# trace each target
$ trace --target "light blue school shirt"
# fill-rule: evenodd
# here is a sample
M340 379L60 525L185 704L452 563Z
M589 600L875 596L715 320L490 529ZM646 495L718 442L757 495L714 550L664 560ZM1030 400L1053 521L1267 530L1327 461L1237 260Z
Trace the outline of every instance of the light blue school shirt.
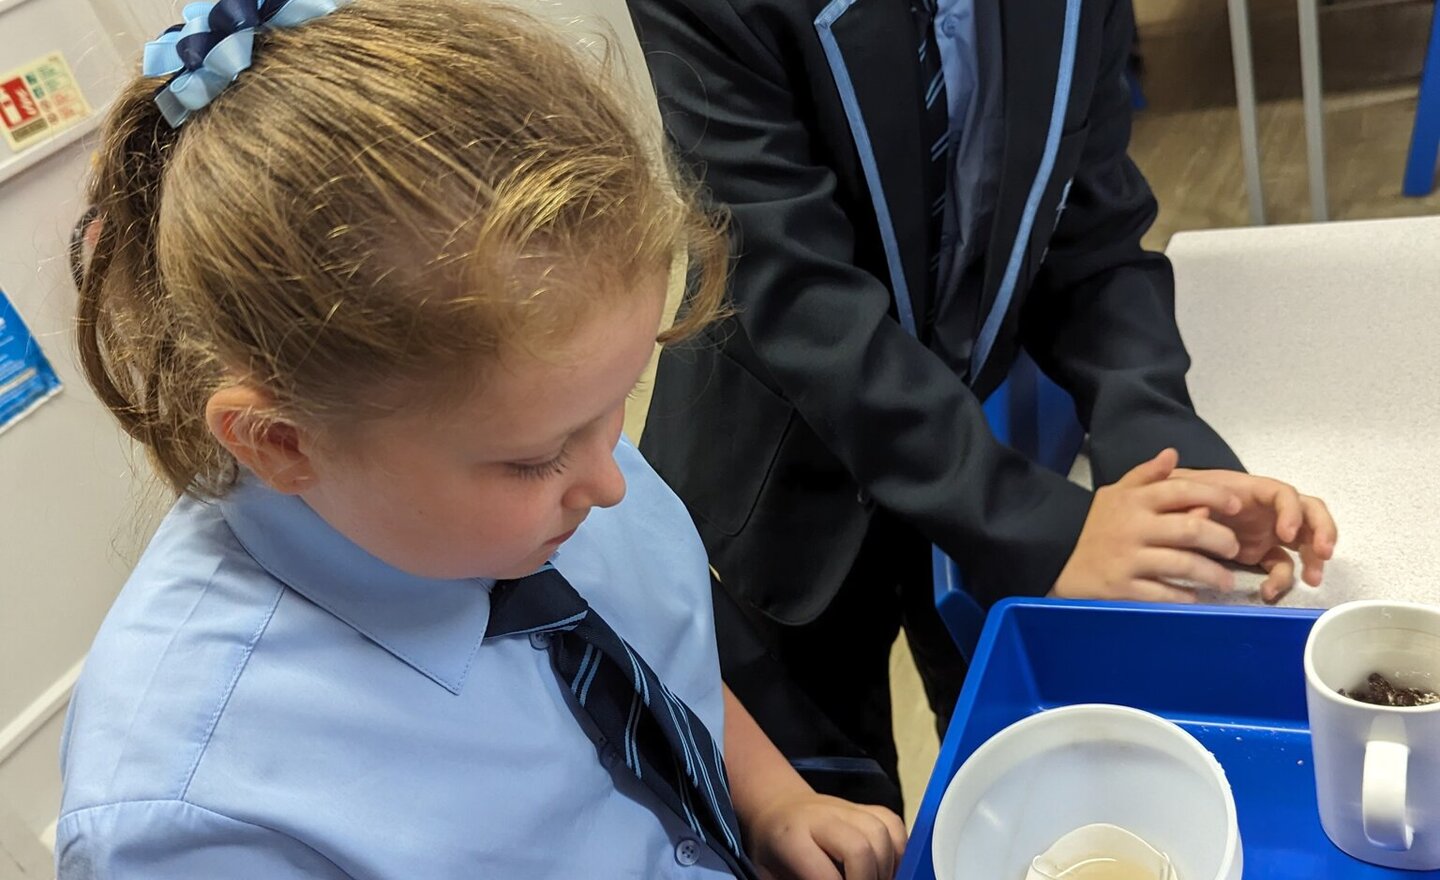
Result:
M60 880L279 880L313 878L504 880L731 877L722 862L637 779L611 776L616 750L596 746L558 681L543 641L520 636L482 642L489 615L489 580L422 580L386 566L336 532L298 498L276 494L251 478L216 504L181 499L162 525L101 628L72 701L62 747L64 794L56 841ZM698 715L718 743L723 735L723 706L706 555L684 507L628 442L615 451L629 491L618 507L596 510L553 559L557 568Z
M936 254L938 272L933 347L960 375L967 372L982 318L978 313L985 272L985 257L998 198L1004 151L1003 56L1000 4L995 0L937 0L934 26L948 102L950 159L946 198L932 210L943 211L940 253Z

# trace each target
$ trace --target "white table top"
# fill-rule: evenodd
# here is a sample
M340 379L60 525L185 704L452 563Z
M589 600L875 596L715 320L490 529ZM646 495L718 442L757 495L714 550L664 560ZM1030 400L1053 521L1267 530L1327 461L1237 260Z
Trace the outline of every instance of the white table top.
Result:
M1194 363L1188 380L1197 410L1227 439L1251 472L1281 478L1327 501L1340 527L1337 552L1318 591L1299 584L1283 604L1322 607L1357 598L1400 598L1440 603L1440 217L1432 218L1199 232L1176 235L1168 250L1176 272L1178 322ZM1236 599L1255 601L1260 576L1242 575Z

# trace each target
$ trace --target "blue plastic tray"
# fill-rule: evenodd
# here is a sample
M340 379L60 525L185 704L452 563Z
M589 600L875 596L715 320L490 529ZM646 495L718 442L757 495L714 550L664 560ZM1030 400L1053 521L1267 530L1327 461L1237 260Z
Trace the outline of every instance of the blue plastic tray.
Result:
M1048 708L1079 703L1113 703L1139 708L1172 720L1198 738L1221 762L1234 791L1244 848L1245 880L1329 880L1333 878L1440 878L1440 872L1408 872L1382 868L1353 860L1332 845L1321 828L1317 811L1302 666L1303 646L1319 611L1259 608L1203 607L1011 599L997 604L991 611L921 807L898 876L904 880L935 880L930 852L935 816L948 782L961 765L987 739L1014 722Z

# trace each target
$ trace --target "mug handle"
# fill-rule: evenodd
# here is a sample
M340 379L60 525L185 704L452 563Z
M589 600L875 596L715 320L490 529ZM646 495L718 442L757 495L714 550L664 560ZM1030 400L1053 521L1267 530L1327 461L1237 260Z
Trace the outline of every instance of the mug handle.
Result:
M1380 740L1372 740L1367 743L1364 760L1362 788L1362 812L1364 832L1370 843L1380 848L1391 851L1408 851L1413 844L1414 830L1407 820L1406 802L1408 765L1410 750L1403 744Z

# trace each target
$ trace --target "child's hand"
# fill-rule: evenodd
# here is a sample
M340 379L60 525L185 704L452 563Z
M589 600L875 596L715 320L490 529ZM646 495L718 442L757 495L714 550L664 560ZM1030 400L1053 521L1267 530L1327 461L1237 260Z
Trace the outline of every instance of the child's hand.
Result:
M1238 513L1211 512L1215 519L1232 530L1239 541L1240 549L1234 560L1244 565L1260 565L1268 574L1261 587L1262 599L1273 603L1286 594L1293 584L1295 564L1285 548L1298 551L1303 566L1302 579L1311 586L1320 586L1324 563L1332 557L1338 537L1336 525L1324 502L1317 498L1300 494L1292 486L1277 480L1236 471L1176 469L1171 476L1228 489L1242 501Z
M894 813L882 807L861 805L816 793L767 737L727 686L724 690L726 760L736 814L742 825L747 851L764 880L891 880L896 870L907 839L904 825Z
M893 878L906 842L906 831L900 818L884 807L853 804L844 800L809 792L779 801L748 819L749 851L762 877L771 880L887 880Z
M1055 584L1051 595L1067 598L1114 599L1195 603L1194 593L1165 581L1180 580L1224 591L1234 588L1234 575L1215 559L1234 559L1242 548L1233 530L1224 523L1242 512L1242 501L1230 486L1172 475L1179 459L1175 450L1169 449L1131 470L1118 483L1098 489L1076 546Z

